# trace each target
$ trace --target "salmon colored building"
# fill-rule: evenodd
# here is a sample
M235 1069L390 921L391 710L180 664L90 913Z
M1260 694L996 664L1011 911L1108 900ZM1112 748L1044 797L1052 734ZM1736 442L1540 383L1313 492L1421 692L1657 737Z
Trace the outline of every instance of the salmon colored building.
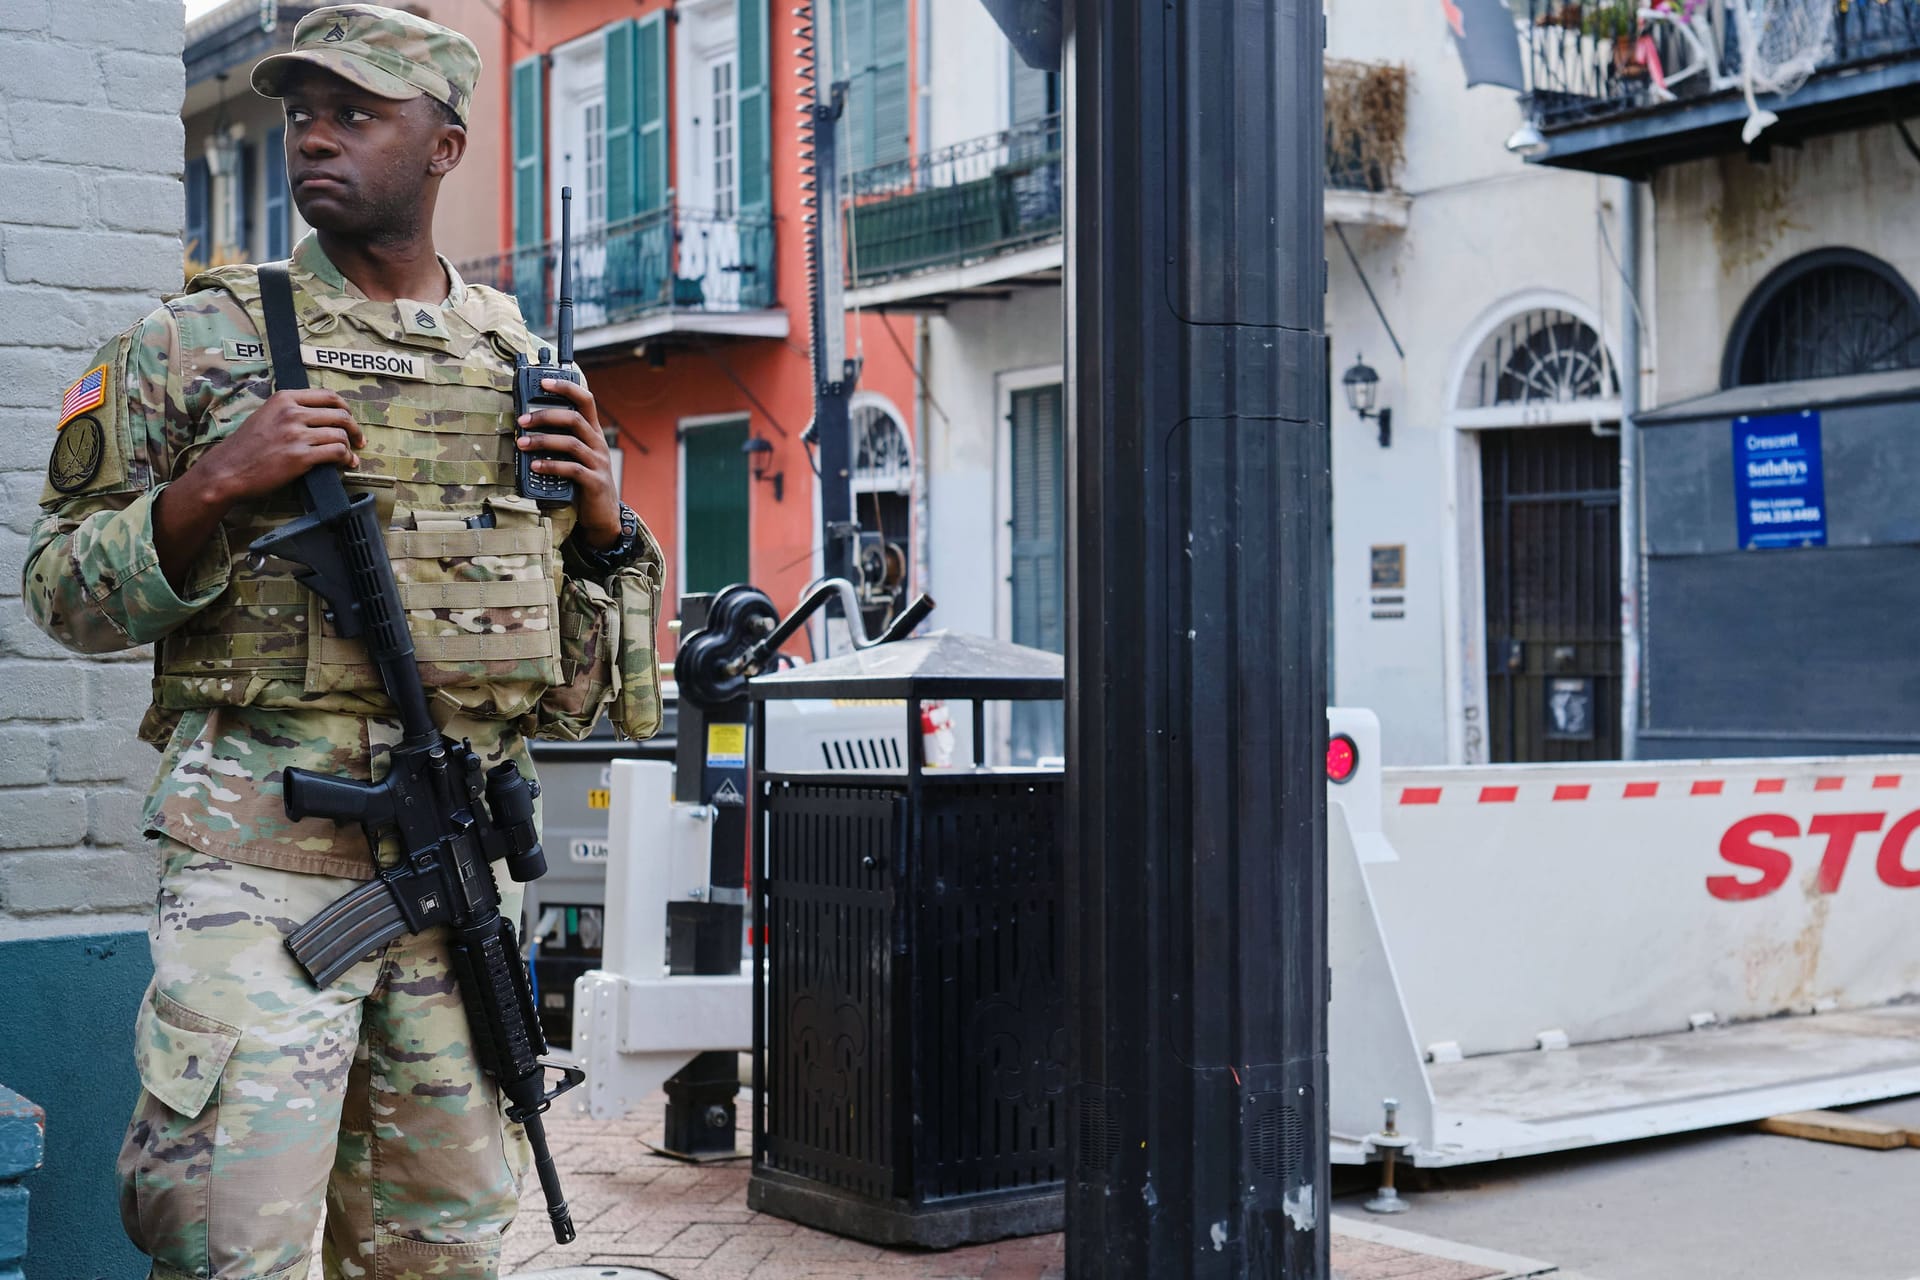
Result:
M787 609L818 572L821 554L815 458L804 439L813 411L801 101L806 27L781 0L502 0L507 65L493 69L503 147L499 255L461 264L465 275L514 291L537 332L552 335L561 187L570 187L576 356L593 388L620 465L624 498L657 533L667 553L669 618L680 595L751 580ZM868 315L848 320L847 352L865 360L854 402L855 504L860 524L912 559L915 490L913 318ZM902 100L883 117L905 122L905 29L887 30L887 6L844 1L837 21L849 48L899 44L898 76L866 77ZM871 91L856 91L849 129L870 140L878 114Z

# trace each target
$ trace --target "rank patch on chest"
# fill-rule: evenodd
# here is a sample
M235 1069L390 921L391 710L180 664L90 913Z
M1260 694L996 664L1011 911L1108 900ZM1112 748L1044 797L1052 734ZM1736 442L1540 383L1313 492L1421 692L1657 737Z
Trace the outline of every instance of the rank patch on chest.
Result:
M303 344L301 348L302 362L308 366L373 377L426 380L426 361L421 357L393 351L323 347Z
M396 301L397 315L402 329L409 334L432 341L437 345L443 343L447 337L441 309L436 305L401 299Z
M74 417L99 407L106 399L108 370L106 365L101 365L89 371L68 388L63 397L58 427L64 428Z

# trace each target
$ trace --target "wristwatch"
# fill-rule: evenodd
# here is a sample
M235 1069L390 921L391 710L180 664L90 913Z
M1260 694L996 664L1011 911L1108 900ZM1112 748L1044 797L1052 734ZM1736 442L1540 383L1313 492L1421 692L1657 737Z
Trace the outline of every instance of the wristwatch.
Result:
M602 572L612 572L625 567L632 561L640 546L640 519L634 511L623 502L619 506L621 536L615 544L605 549L592 548L576 536L574 540L576 552L588 566Z

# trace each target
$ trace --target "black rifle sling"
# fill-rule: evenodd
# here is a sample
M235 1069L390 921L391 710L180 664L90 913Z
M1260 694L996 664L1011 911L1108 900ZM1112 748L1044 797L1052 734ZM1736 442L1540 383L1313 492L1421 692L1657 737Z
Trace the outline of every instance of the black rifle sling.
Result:
M287 262L275 262L258 267L258 277L276 390L306 389L309 385L300 353L299 334Z

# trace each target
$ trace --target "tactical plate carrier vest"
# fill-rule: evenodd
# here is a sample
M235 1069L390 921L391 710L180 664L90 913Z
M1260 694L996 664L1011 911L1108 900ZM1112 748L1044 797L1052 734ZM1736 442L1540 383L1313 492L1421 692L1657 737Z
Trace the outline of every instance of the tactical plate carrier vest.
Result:
M559 549L574 524L572 508L546 512L515 492L512 378L513 357L536 346L511 297L470 284L464 301L403 316L394 303L306 293L297 270L295 302L311 385L340 393L366 435L359 468L344 475L348 489L374 491L425 684L431 695L470 716L509 720L531 711L548 687L563 683ZM222 526L233 568L226 593L159 644L155 703L165 710L254 703L273 693L300 692L302 706L374 715L390 709L360 641L343 639L310 591L281 562L251 563L247 549L254 538L299 513L296 499L287 493L234 508ZM188 287L224 289L244 308L258 334L266 333L255 269L242 265L204 272ZM176 464L176 475L202 450L231 434L262 401L254 396L235 399ZM271 374L264 340L229 345L229 362L269 390ZM568 610L571 624L590 627L597 611Z

